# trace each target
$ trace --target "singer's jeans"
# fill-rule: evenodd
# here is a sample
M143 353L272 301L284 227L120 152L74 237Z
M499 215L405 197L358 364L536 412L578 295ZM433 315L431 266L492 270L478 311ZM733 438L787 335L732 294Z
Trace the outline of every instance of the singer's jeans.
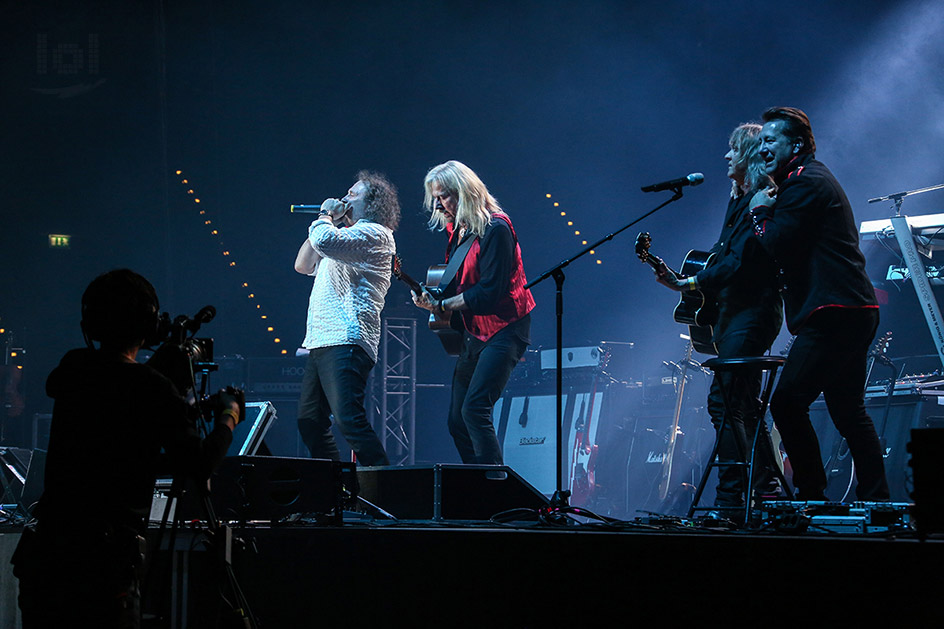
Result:
M302 381L297 420L300 433L313 458L340 460L340 453L332 432L330 415L334 416L344 437L354 451L359 463L369 466L385 465L389 464L384 448L367 420L364 402L368 375L374 364L363 348L354 344L311 349Z

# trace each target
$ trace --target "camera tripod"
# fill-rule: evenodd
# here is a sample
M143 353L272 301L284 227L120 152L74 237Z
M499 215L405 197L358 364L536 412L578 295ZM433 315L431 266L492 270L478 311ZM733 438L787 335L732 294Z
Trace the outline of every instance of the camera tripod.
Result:
M224 616L220 613L216 619L216 627L240 627L244 629L256 629L258 624L252 612L248 601L237 580L232 562L234 544L243 542L235 537L231 527L220 522L215 513L210 496L209 480L191 484L206 522L204 545L212 558L210 564L225 576L225 588L220 591L229 613ZM180 470L176 469L164 509L154 549L154 564L159 556L169 520L171 524L166 549L169 557L174 553L182 515L180 507L187 478ZM202 437L206 437L204 413L199 401L206 399L210 372L217 370L217 365L210 363L198 363L200 378L200 388L196 386L197 378L191 362L193 389ZM174 626L178 616L185 616L188 612L187 608L180 611L170 604L170 626ZM150 565L143 582L145 586L155 579L155 572ZM167 601L161 600L156 604L160 612L167 612ZM239 395L240 417L245 417L245 402ZM186 579L178 585L178 579L174 578L174 586L180 590L186 587ZM177 595L174 600L181 600L186 597ZM166 569L177 562L170 561ZM173 578L172 572L165 577Z

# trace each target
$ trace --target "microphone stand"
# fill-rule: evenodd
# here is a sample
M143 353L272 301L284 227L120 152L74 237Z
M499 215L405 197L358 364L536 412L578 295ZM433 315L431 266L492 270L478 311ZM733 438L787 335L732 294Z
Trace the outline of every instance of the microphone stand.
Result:
M670 189L674 192L672 197L614 232L610 233L571 257L562 261L527 284L524 288L529 289L550 277L554 278L556 286L556 461L556 489L549 506L550 511L570 509L569 503L570 491L563 489L562 467L563 411L562 346L563 306L563 287L565 276L562 270L578 259L669 204L683 198L682 187L684 182Z

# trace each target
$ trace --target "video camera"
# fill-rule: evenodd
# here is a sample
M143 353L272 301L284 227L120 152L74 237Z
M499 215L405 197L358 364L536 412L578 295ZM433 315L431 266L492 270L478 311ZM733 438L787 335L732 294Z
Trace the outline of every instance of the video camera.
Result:
M209 372L218 370L219 366L213 362L213 338L198 338L194 336L204 324L209 322L216 316L216 309L210 304L200 309L192 318L186 315L179 315L172 320L167 312L160 314L156 344L160 344L146 363L168 378L185 397L192 389L194 400L207 402L213 410L219 409L221 392L208 397L206 393ZM244 417L245 397L243 390L232 387L226 387L225 392L236 399L240 407L240 418ZM197 374L201 376L198 390Z

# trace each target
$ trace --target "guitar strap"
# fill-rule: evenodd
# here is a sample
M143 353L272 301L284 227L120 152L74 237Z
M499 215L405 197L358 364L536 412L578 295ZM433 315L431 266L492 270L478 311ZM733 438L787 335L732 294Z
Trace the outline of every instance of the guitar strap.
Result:
M469 237L462 241L453 253L447 265L439 282L438 287L444 291L451 284L457 273L467 256L473 243L478 240L478 236L473 237Z

